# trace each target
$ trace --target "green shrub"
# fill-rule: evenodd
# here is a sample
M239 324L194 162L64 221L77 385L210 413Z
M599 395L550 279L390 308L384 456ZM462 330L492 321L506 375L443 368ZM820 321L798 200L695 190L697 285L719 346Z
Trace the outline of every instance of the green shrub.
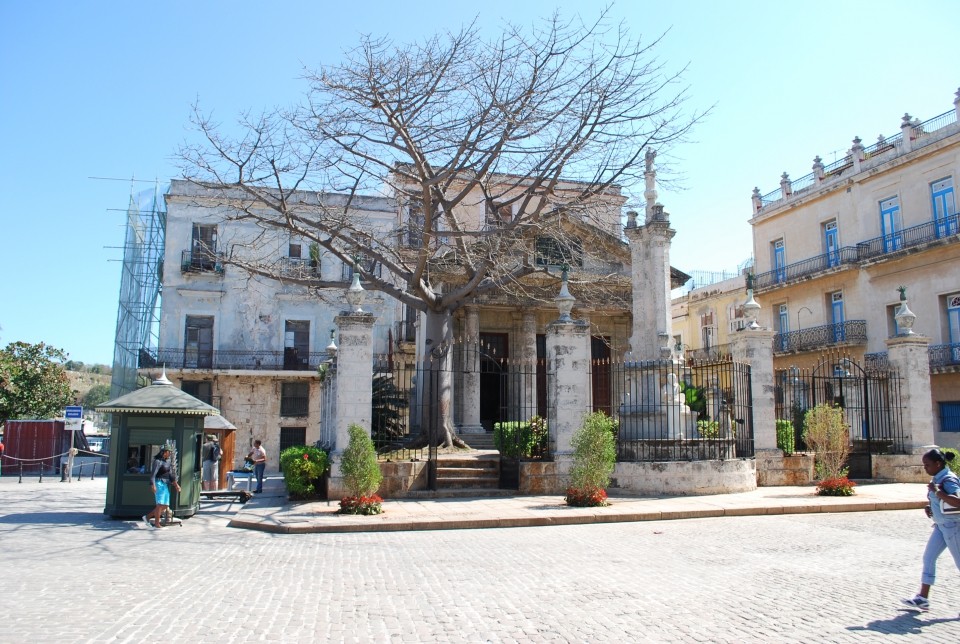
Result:
M574 452L569 484L566 496L567 503L571 505L607 505L605 489L609 484L616 460L616 445L614 437L615 428L612 419L601 411L585 416L581 426L573 436L572 445Z
M697 428L700 438L705 439L717 439L720 435L720 425L718 421L710 420L698 420L696 423Z
M789 456L795 452L795 431L793 421L785 419L776 419L776 433L777 447L783 451L784 455Z
M348 429L349 435L349 443L342 456L341 467L344 484L351 494L340 501L340 512L350 514L378 514L382 512L381 498L375 494L383 480L373 443L367 431L357 424L351 424Z
M699 387L687 382L681 381L679 384L680 389L684 396L685 403L690 410L696 413L698 419L704 419L706 415L706 391L703 387Z
M494 442L501 455L507 458L527 458L543 456L547 450L549 434L546 420L538 416L533 416L530 420L523 422L517 421L494 423Z
M815 452L815 470L818 478L822 480L845 478L847 473L846 464L850 449L849 430L844 420L843 411L840 407L826 404L820 404L805 413L803 441Z
M287 490L291 498L311 498L317 494L316 483L327 471L329 463L327 453L315 447L303 446L293 446L284 450L280 456L280 468L283 474Z

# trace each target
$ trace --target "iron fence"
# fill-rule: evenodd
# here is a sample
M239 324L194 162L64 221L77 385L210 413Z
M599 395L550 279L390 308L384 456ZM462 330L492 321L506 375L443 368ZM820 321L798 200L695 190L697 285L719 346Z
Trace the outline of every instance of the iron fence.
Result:
M594 376L598 370L609 370L611 386L609 394L614 418L617 422L617 453L619 461L626 462L719 460L754 456L752 405L749 366L728 360L697 362L654 361L646 362L595 362L592 367ZM594 399L594 410L606 402Z
M940 368L954 366L960 366L960 343L953 343L949 344L934 345L929 347L928 352L930 364L930 368Z
M843 409L845 420L849 427L852 454L850 462L850 477L871 478L870 458L872 454L905 453L906 448L901 419L902 415L901 380L895 369L876 359L868 369L843 352L831 352L823 355L813 369L790 368L777 370L775 374L775 406L777 418L792 421L796 448L802 451L808 448L804 440L804 419L807 411L820 404L835 405Z

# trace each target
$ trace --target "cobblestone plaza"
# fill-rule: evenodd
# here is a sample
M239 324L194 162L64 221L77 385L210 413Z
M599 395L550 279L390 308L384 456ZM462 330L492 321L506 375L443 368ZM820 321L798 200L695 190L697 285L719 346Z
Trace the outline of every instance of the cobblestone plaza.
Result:
M200 514L180 526L151 531L139 522L113 520L102 514L105 480L22 482L8 476L0 480L0 558L3 580L1 642L243 642L248 641L463 642L746 642L872 642L898 635L897 641L948 641L960 634L960 575L945 553L929 613L919 614L900 609L899 600L917 591L921 553L931 525L920 510L739 517L527 528L338 534L281 535L226 527L237 504L204 502Z

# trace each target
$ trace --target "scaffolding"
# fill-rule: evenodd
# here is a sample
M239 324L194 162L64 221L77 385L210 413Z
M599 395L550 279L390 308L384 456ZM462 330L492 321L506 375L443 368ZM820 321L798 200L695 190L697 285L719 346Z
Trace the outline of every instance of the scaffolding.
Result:
M111 400L137 388L137 371L141 354L158 346L161 285L163 270L166 214L165 203L158 184L152 189L131 195L128 208L121 274L111 388Z

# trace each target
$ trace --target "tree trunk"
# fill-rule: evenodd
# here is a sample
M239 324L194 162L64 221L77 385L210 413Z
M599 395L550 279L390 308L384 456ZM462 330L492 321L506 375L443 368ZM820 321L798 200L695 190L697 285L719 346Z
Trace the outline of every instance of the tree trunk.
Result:
M424 395L426 403L425 407L424 426L425 433L431 445L469 447L456 435L453 422L453 370L452 359L453 319L451 311L427 311L425 318L425 346L421 357L424 374L430 373L431 377L426 378Z

